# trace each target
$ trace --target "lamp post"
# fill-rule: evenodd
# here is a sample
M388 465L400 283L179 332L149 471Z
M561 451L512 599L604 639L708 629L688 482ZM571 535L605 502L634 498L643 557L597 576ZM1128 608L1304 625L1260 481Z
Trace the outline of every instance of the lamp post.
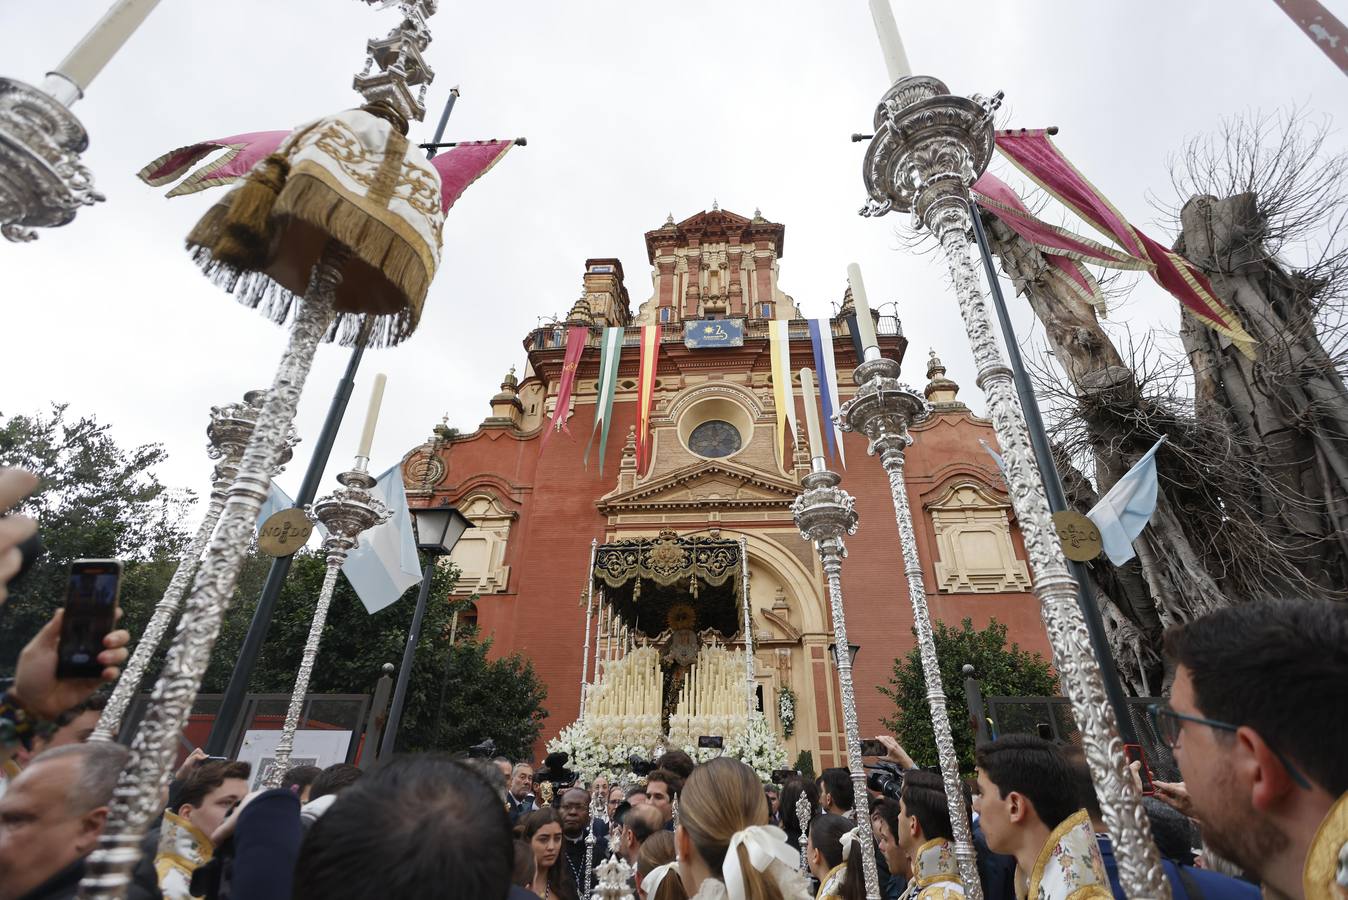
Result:
M410 510L414 522L417 538L417 547L425 559L423 566L422 581L394 692L387 723L379 751L380 760L391 757L394 751L408 685L437 559L449 555L465 531L474 526L457 508L446 505L436 507L414 508Z
M860 649L859 645L848 643L848 649L849 661L851 665L855 666L855 660ZM828 647L828 653L830 658L837 659L837 649L838 645L835 643L830 643Z

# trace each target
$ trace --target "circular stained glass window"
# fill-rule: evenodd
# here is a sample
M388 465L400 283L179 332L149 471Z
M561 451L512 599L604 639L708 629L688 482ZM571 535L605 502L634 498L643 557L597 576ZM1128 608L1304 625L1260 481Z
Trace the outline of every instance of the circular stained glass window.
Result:
M739 451L742 445L741 434L731 423L721 420L709 420L696 426L688 436L688 448L702 457L717 458L729 456Z

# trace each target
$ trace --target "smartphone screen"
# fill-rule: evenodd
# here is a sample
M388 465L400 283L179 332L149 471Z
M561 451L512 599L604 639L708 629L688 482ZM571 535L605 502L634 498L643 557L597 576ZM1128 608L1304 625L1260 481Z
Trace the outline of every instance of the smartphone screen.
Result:
M72 564L68 585L58 652L57 678L98 678L104 667L97 661L105 636L114 628L122 568L121 563L115 560L79 560Z
M1150 771L1145 759L1143 748L1138 744L1124 744L1126 757L1129 762L1140 761L1139 774L1142 785L1142 794L1149 796L1154 794L1155 790Z
M724 740L723 736L717 735L714 736L704 735L698 738L698 748L723 749L724 745Z
M861 741L861 756L877 756L881 757L886 756L887 752L883 744L877 739L865 739Z

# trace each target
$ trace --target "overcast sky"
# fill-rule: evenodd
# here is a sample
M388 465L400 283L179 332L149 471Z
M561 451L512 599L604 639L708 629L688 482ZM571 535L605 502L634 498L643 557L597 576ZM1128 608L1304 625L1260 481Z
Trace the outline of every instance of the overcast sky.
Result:
M543 317L564 314L580 292L584 259L615 256L623 261L634 308L652 292L642 233L712 206L763 216L787 226L779 284L810 317L828 315L844 289L847 262L861 263L873 303L895 300L911 347L904 377L920 385L928 346L936 348L975 409L982 409L957 309L940 257L900 249L906 218L862 219L861 145L848 142L851 132L867 131L887 79L865 1L750 0L669 4L615 0L470 4L441 0L427 57L436 71L427 123L414 126L413 138L427 140L451 85L462 86L447 139L529 138L464 195L446 220L442 261L418 332L401 347L367 353L349 415L333 454L330 477L350 464L373 374L390 378L371 465L382 470L428 436L443 414L462 431L475 429L508 366L523 363L522 338ZM352 0L165 0L73 108L91 133L87 162L108 200L27 246L0 242L4 316L0 414L32 413L58 401L108 424L121 444L163 443L170 457L157 473L167 485L206 492L211 467L204 452L208 408L269 384L286 333L207 283L182 249L182 238L219 192L168 200L133 177L140 166L172 147L240 132L284 128L359 103L350 86L368 37L385 35L397 16ZM1146 197L1172 199L1166 159L1189 139L1242 112L1302 105L1315 116L1336 113L1348 100L1348 81L1270 0L894 3L914 70L943 78L956 93L1006 91L1005 127L1059 126L1062 151L1132 220L1169 244ZM110 0L17 3L0 3L0 73L37 84L99 17ZM279 483L295 492L348 351L321 347L296 422L305 444ZM1175 304L1144 281L1115 316L1135 330L1174 331ZM1014 300L1019 326L1028 333L1032 316ZM1326 0L1331 12L1348 17L1348 0Z

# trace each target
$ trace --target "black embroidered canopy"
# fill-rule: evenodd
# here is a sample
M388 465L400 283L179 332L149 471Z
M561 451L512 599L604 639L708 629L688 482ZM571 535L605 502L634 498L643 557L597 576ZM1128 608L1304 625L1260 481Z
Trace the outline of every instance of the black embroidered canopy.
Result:
M700 632L711 627L728 638L741 630L738 613L742 591L741 577L743 564L741 543L735 540L697 536L681 536L666 530L654 538L634 538L597 546L593 576L596 586L603 589L605 598L625 623L651 638L667 630L688 627ZM691 610L695 621L687 622Z

